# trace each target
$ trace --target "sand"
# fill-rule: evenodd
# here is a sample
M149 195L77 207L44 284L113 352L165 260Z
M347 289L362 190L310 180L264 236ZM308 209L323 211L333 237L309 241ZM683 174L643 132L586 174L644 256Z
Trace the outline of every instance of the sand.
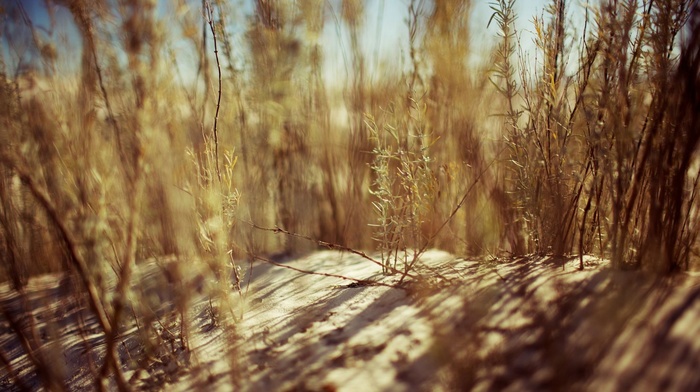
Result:
M376 282L382 285L300 273L288 268L257 262L252 270L245 270L242 294L232 286L224 295L231 307L217 307L217 319L211 319L209 296L195 292L187 299L188 349L180 341L176 306L165 306L182 300L171 286L152 283L163 281L164 270L145 263L135 287L153 291L150 307L158 307L158 320L152 327L159 339L146 356L140 337L146 326L127 321L122 326L118 344L122 367L133 390L359 391L486 390L700 390L700 341L696 338L700 329L700 279L687 274L658 280L641 272L611 271L607 262L586 256L586 269L578 271L578 260L535 257L507 260L467 260L433 249L424 255L415 272L420 279L408 279L398 286L399 276L383 276L378 266L357 255L325 250L296 259L280 261L284 266ZM33 363L48 358L44 374L52 374L68 390L93 390L96 386L91 364L98 368L104 358L104 338L85 304L72 298L66 279L56 274L33 278L25 292L24 300L6 284L0 287L0 348L6 360L0 374L0 390L41 389L43 382ZM23 345L14 328L29 330L32 323L37 333ZM197 274L188 274L188 280L204 286ZM113 379L107 389L116 389ZM26 353L30 346L34 361Z

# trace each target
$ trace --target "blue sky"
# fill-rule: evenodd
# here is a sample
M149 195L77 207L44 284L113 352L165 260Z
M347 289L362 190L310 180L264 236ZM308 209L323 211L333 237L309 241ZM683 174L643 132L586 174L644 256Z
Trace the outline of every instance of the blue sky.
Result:
M24 49L23 40L18 38L22 37L27 40L32 40L31 35L26 34L29 30L27 26L29 22L36 31L36 39L42 44L52 43L59 55L58 65L60 69L67 68L75 68L77 62L74 55L79 46L80 37L74 24L72 16L64 7L54 7L53 24L43 0L0 0L0 45L0 53L11 76L17 71L17 59L22 58L24 63L35 61L37 57ZM13 45L8 44L7 32L14 34L12 38Z
M363 41L369 67L374 68L375 64L385 61L395 62L401 57L401 52L408 50L406 40L408 35L406 22L409 0L366 0L365 34ZM325 32L322 38L326 52L326 75L329 77L333 75L346 74L345 59L340 51L349 51L348 38L345 34L339 39L334 19L327 20ZM474 0L472 23L472 49L477 52L485 50L492 43L497 31L494 25L487 29L487 24L492 12L489 6L492 0ZM532 30L532 16L539 15L550 0L516 0L516 13L518 17L516 24L519 30ZM524 45L529 46L532 39L524 37ZM377 31L381 31L379 41L377 37ZM377 59L376 53L384 54Z
M368 66L373 68L376 63L397 61L407 49L406 39L407 35L406 19L409 0L366 0L366 13L363 43ZM71 16L64 10L54 15L55 25L53 29L43 0L0 0L0 7L7 9L17 9L17 5L21 4L32 23L43 33L52 32L51 38L57 41L56 46L59 54L71 50L70 46L78 41L79 37L74 27L70 25ZM348 53L349 49L347 34L342 27L338 30L335 17L327 18L323 34L320 38L325 50L326 62L326 75L336 77L340 74L345 75L346 67L343 52ZM495 25L486 30L486 25L492 12L489 8L490 0L474 0L472 23L474 29L472 47L475 51L483 50L492 40L496 33ZM517 22L519 29L531 29L533 15L541 13L548 0L517 0L516 10L519 17ZM328 11L340 12L340 0L327 0L325 4ZM5 59L17 57L16 52L7 47L6 40L3 40L2 54ZM173 2L172 0L159 0L159 9L165 12ZM245 9L251 0L234 0L234 4L243 4ZM62 66L70 68L69 59L75 60L75 56L63 56L68 58ZM524 37L524 44L528 44L531 40ZM239 32L245 29L242 25ZM195 13L198 7L193 7ZM381 54L379 59L376 54Z

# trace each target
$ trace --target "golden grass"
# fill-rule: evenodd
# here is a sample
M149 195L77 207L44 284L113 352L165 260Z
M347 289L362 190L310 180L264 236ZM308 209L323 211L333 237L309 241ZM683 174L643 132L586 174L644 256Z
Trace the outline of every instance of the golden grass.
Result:
M581 7L563 0L551 0L542 16L533 19L537 61L529 61L514 26L513 0L494 1L492 23L499 31L488 65L471 68L471 2L408 2L406 63L370 80L368 61L361 40L368 14L360 1L345 0L334 10L326 2L257 0L246 24L231 5L220 0L200 3L178 1L164 15L151 0L118 5L107 2L47 6L54 12L72 18L81 45L76 74L56 72L66 59L51 35L32 24L21 4L5 7L2 16L13 31L3 35L0 98L0 252L4 261L1 278L21 291L29 276L58 271L74 271L90 294L90 303L110 344L107 358L95 375L98 388L113 374L120 389L128 389L113 348L122 321L139 297L131 291L132 271L144 259L173 257L183 263L201 263L216 285L209 288L211 315L235 334L227 293L233 285L241 291L240 259L252 263L262 255L299 255L327 242L351 249L381 249L384 272L408 275L420 253L433 246L463 255L594 254L610 258L616 267L643 267L665 272L691 268L698 254L698 73L699 22L691 0L602 1L586 9L583 31L570 29L567 18ZM347 31L349 78L339 92L337 81L324 80L321 32L337 28ZM278 228L297 235L276 236L256 227ZM184 327L186 301L178 306ZM416 257L399 260L408 248ZM232 32L245 25L244 35Z

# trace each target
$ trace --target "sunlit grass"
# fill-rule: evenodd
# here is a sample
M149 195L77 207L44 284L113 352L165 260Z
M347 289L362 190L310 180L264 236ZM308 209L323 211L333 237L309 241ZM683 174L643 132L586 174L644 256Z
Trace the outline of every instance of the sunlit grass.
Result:
M240 270L268 257L297 256L332 243L348 249L380 251L382 272L410 276L421 253L432 246L465 256L577 255L592 254L611 259L615 267L650 269L662 274L692 268L698 255L698 80L698 30L690 1L606 1L589 6L554 0L530 24L534 40L533 52L523 46L527 32L515 29L514 0L493 1L489 28L498 31L489 56L472 54L472 37L482 26L471 26L472 2L407 2L405 52L390 66L373 65L362 43L368 16L363 2L346 0L336 3L308 0L294 2L252 1L249 15L227 2L180 2L165 12L153 2L48 4L49 9L72 17L81 56L72 60L76 73L61 74L59 65L71 62L60 49L60 40L32 23L22 5L3 7L2 61L0 73L0 232L3 279L21 293L30 276L59 272L75 274L83 291L108 343L106 359L93 369L97 388L114 379L119 389L129 389L116 353L116 338L128 318L144 326L143 344L150 347L166 337L142 292L133 289L139 265L145 260L168 260L169 284L180 288L170 321L184 350L187 346L189 297L197 290L208 297L211 322L236 340L236 305L229 293L243 297L245 282ZM341 54L349 67L348 74L330 81L323 57L333 52L317 38L327 28L348 39ZM583 29L575 29L568 23L571 12L585 13ZM47 388L62 382L45 373ZM192 284L190 273L209 283ZM47 366L38 359L34 365L42 372ZM476 67L474 58L487 59Z

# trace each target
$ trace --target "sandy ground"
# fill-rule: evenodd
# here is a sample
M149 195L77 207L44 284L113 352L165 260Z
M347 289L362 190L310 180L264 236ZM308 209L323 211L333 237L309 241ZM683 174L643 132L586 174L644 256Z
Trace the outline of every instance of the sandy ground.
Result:
M606 263L587 257L585 271L577 271L578 260L531 258L495 262L463 260L441 251L428 251L419 265L420 280L411 280L398 287L371 285L324 276L308 275L269 264L255 264L246 296L230 291L231 310L220 309L215 324L212 320L207 296L188 298L189 350L183 350L175 332L176 318L168 317L168 306L159 308L160 321L153 328L161 338L147 356L138 338L145 326L125 323L119 344L120 357L132 387L139 390L362 391L463 390L700 390L700 279L687 275L666 279L652 279L639 272L610 271ZM104 340L92 316L80 302L68 298L65 281L55 275L32 279L23 300L6 285L0 286L0 348L4 357L0 381L0 390L39 389L43 383L25 349L30 346L34 358L50 358L48 369L64 381L67 390L93 390L95 378L90 368L103 362ZM396 285L398 277L381 275L377 266L356 255L324 250L283 264L292 267ZM153 267L140 274L140 288L148 290L150 280L158 280L163 271ZM36 334L23 345L14 330L34 323ZM160 289L153 298L155 303L175 300Z

